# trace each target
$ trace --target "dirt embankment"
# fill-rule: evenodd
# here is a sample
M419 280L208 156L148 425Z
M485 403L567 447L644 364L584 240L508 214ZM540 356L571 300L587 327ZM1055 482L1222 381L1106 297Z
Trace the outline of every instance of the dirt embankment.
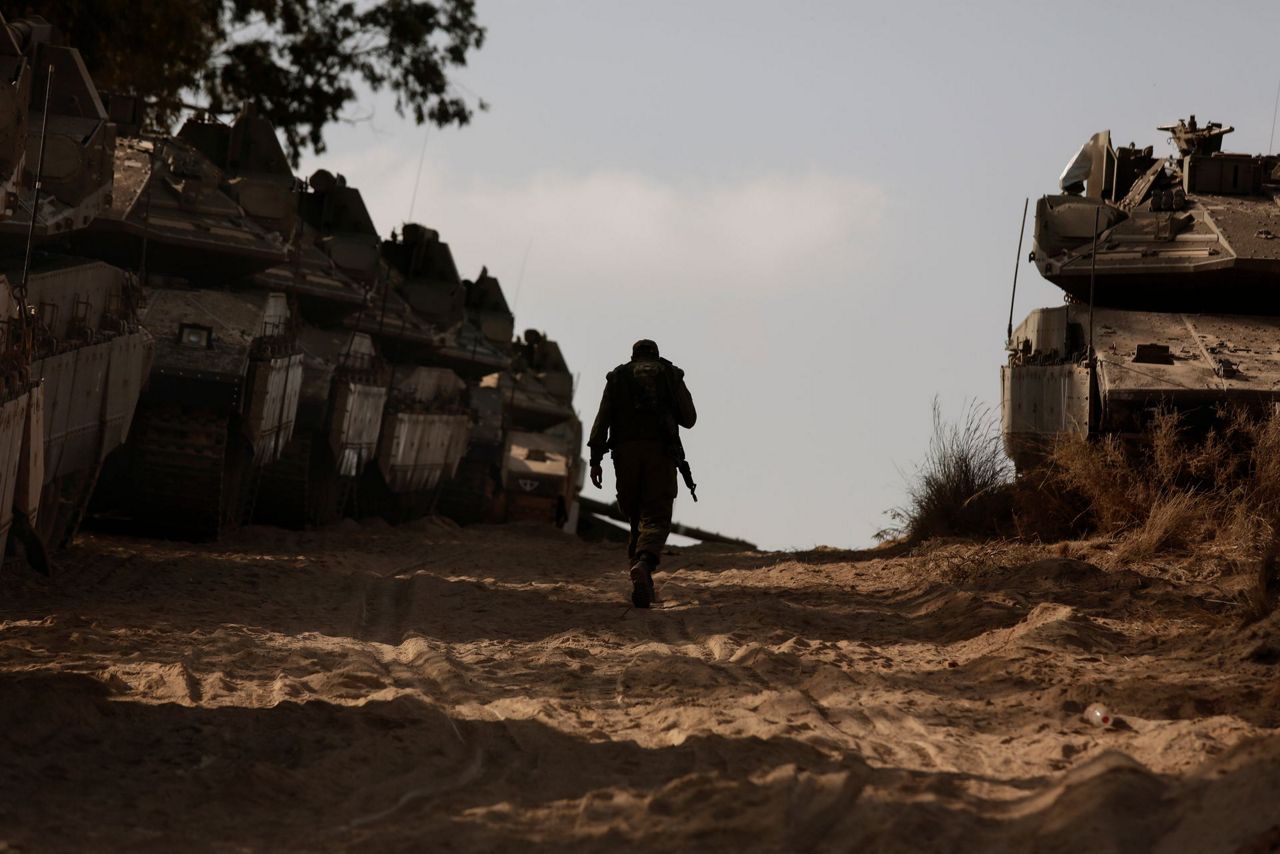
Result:
M624 568L616 548L518 527L466 529L425 522L401 529L351 525L312 534L251 528L215 547L85 536L67 558L56 585L7 575L0 585L0 850L745 850L1270 851L1280 844L1280 616L1242 630L1221 584L1175 583L1111 564L1105 544L1077 545L1071 557L1024 547L944 546L905 554L826 551L768 554L691 549L669 557L657 579L665 604L649 613L627 609ZM1093 701L1107 702L1121 722L1114 729L1092 729L1079 715Z

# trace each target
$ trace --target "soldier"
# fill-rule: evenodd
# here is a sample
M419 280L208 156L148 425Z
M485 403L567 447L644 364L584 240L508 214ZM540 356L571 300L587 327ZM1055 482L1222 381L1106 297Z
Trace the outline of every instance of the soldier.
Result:
M677 468L685 459L678 427L692 428L696 420L696 410L684 380L684 372L659 356L658 346L647 338L634 344L631 361L608 373L600 408L589 437L592 484L601 489L603 480L601 464L606 450L612 453L619 506L630 521L629 559L632 563L630 575L633 586L631 601L637 608L648 608L656 598L652 577L670 530L673 502L677 492Z

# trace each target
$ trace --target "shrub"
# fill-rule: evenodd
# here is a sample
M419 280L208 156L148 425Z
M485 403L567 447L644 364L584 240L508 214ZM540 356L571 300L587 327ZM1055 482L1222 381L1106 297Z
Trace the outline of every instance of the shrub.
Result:
M906 504L888 512L894 524L877 535L881 539L906 536L913 541L940 536L997 535L1010 517L1012 466L1002 450L998 422L991 411L975 401L969 401L960 420L955 423L944 421L937 399L933 403L933 430L925 458L908 481Z
M1174 491L1155 498L1144 520L1131 531L1129 535L1119 546L1118 555L1122 560L1131 561L1146 560L1167 549L1183 549L1194 541L1212 514L1203 497L1189 492Z
M877 536L906 538L1007 536L1053 541L1095 533L1118 537L1117 557L1132 563L1211 542L1240 570L1250 575L1247 609L1257 616L1275 608L1280 592L1280 411L1263 417L1240 409L1219 412L1213 429L1193 434L1175 412L1157 413L1142 441L1064 435L1053 442L1040 465L1015 477L1002 450L997 421L988 409L970 401L958 423L945 422L935 399L932 436L925 458L908 481L908 501L888 513L894 524Z
M1239 571L1249 573L1246 608L1255 620L1276 607L1280 520L1280 413L1261 416L1238 409L1219 413L1214 429L1195 436L1175 413L1157 414L1143 442L1125 443L1112 436L1090 441L1080 437L1064 437L1055 442L1040 468L1020 476L1015 520L1032 518L1037 526L1019 525L1019 533L1040 535L1068 528L1075 534L1095 532L1119 536L1117 556L1126 561L1144 561L1168 551L1181 551L1212 541Z

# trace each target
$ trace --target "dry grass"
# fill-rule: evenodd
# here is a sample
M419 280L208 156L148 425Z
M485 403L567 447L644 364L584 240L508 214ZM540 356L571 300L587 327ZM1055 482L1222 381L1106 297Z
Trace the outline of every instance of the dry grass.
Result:
M932 540L912 551L912 556L924 558L933 578L954 583L972 583L999 576L1011 569L1045 557L1045 546L1015 539L998 538L979 542L968 540Z
M964 584L1046 555L1045 542L1056 542L1059 556L1081 558L1111 569L1131 569L1170 583L1198 588L1210 601L1237 606L1232 617L1243 626L1278 626L1280 603L1280 410L1264 416L1239 410L1218 412L1212 430L1190 428L1175 413L1157 413L1141 441L1064 437L1052 444L1038 468L1014 474L1003 452L997 424L989 411L971 402L958 423L945 422L935 400L933 432L927 454L908 484L908 503L888 513L895 524L878 536L912 545L912 554L927 558L934 577Z
M1201 496L1186 492L1173 492L1157 498L1151 506L1144 521L1135 527L1130 534L1121 541L1117 553L1121 559L1129 562L1146 560L1168 549L1184 549L1202 526L1204 509Z
M1215 429L1198 437L1188 432L1175 414L1163 413L1155 418L1145 444L1126 446L1114 437L1091 442L1075 436L1056 443L1042 467L1020 479L1019 505L1041 503L1057 510L1057 517L1040 506L1039 521L1044 528L1070 529L1072 533L1095 532L1116 537L1116 556L1124 562L1136 563L1207 548L1230 564L1231 574L1248 573L1251 579L1244 609L1257 620L1276 608L1277 560L1280 550L1280 416L1258 417L1239 411L1222 414Z
M972 401L967 404L959 422L944 421L936 398L933 405L933 432L925 458L908 482L908 502L888 512L893 524L878 535L881 540L904 537L915 542L933 537L999 535L1002 523L1008 519L1011 496L1007 487L1012 481L1012 467L1002 449L998 422L989 410Z
M1263 418L1240 410L1220 413L1213 431L1193 434L1174 413L1157 413L1143 442L1126 444L1114 436L1096 440L1066 436L1053 445L1041 466L1014 479L1000 444L997 424L988 411L971 403L958 423L945 422L935 401L933 434L927 454L909 484L907 505L889 512L895 523L881 537L904 537L917 542L933 538L997 538L992 548L1005 549L1010 534L1020 541L1058 541L1098 535L1113 545L1109 550L1123 566L1152 563L1205 580L1223 574L1248 580L1238 598L1248 621L1260 620L1280 606L1280 412ZM961 576L970 571L969 563L992 563L994 555L961 548L962 559L948 569Z

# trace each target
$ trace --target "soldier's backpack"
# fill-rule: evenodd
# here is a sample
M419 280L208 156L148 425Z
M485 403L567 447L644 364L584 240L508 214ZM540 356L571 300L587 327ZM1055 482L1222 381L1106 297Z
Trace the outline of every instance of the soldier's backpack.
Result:
M672 398L670 372L672 367L663 360L637 360L628 364L626 372L632 404L636 411L652 414L661 422L674 417L674 402Z

